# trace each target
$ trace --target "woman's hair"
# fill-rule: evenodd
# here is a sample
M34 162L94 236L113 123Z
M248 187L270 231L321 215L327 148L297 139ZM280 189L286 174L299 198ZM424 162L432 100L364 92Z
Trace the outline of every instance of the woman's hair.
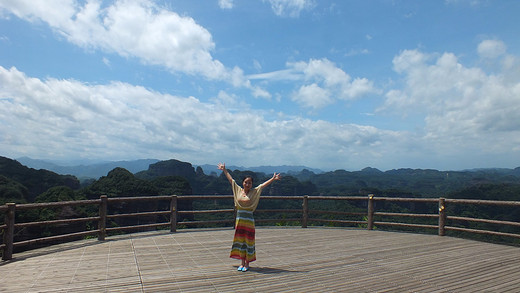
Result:
M254 178L250 175L248 175L244 177L242 182L244 182L247 178L251 178L252 183L254 183Z

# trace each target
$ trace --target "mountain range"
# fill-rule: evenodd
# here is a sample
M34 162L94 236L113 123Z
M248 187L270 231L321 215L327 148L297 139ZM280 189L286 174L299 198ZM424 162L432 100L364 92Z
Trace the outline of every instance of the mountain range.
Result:
M84 163L77 165L65 165L62 163L44 160L34 159L27 157L20 157L15 160L28 167L36 169L43 169L64 175L73 175L80 179L85 179L90 178L97 179L103 176L115 168L120 167L126 169L134 174L148 169L150 165L161 161L156 159L144 159L128 161L118 161L91 163ZM230 170L250 171L270 174L275 172L280 173L293 174L298 173L305 169L317 174L324 173L319 169L302 166L291 166L287 165L277 166L270 166L248 167L230 165L226 167ZM215 165L206 164L202 165L193 165L194 168L201 167L205 174L210 175L214 173L216 174L220 172Z
M149 165L157 162L160 160L152 159L144 159L129 161L118 161L106 162L68 166L60 165L54 162L42 160L32 159L28 157L22 157L15 160L28 167L36 169L43 169L55 172L55 173L65 175L73 175L80 179L90 178L97 179L102 176L106 176L108 172L109 172L115 168L120 167L126 169L131 172L134 173L148 169Z
M323 195L376 194L383 196L394 195L413 195L435 197L443 196L447 197L454 192L475 187L485 188L491 185L500 185L507 196L493 196L497 198L518 199L518 193L505 190L513 186L520 186L520 167L513 169L498 168L492 169L477 169L461 171L441 171L430 169L413 169L405 168L383 171L369 167L356 171L339 170L324 172L302 166L268 166L248 168L228 165L227 167L236 179L248 175L256 174L256 178L260 180L267 178L274 172L284 173L284 180L276 184L276 193L298 195ZM188 181L191 187L191 191L197 194L226 194L229 186L215 165L207 165L195 166L188 162L183 162L173 159L164 161L148 160L109 162L90 165L62 166L46 161L23 158L18 161L7 158L0 157L0 188L5 187L3 192L16 189L18 197L25 196L29 201L51 187L64 185L76 190L81 186L87 187L103 178L111 182L117 182L116 186L127 185L133 190L144 181L136 180L174 180L175 182L181 178ZM136 182L127 182L127 178L135 178ZM486 198L489 194L484 192L481 198ZM149 192L154 192L158 190L151 188ZM173 184L169 182L165 185Z

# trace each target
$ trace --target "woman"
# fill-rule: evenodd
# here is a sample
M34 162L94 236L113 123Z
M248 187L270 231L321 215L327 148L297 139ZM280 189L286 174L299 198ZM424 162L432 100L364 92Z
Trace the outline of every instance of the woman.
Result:
M235 232L232 249L230 255L231 258L240 259L241 263L237 270L244 272L249 271L249 263L256 260L255 243L255 229L253 213L258 205L259 200L262 190L275 180L281 180L280 173L274 173L273 177L253 189L253 177L247 176L243 181L243 189L238 185L226 169L224 163L218 163L218 169L222 170L232 187L234 198L234 203L237 210L237 214L235 224Z

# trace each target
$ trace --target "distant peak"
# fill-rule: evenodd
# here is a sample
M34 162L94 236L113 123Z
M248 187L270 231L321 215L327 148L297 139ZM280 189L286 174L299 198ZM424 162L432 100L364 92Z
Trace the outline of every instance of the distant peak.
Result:
M366 173L383 173L383 172L376 168L368 167L367 167L363 169L362 168L361 172Z

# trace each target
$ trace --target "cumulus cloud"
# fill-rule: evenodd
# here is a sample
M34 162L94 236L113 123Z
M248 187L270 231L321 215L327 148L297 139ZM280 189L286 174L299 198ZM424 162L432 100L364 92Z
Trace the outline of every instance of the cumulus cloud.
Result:
M341 124L298 118L280 121L269 121L246 105L238 105L236 96L221 91L213 104L202 102L194 97L181 97L152 91L143 87L117 82L101 85L91 85L74 80L42 79L30 77L15 68L6 69L0 66L0 144L5 155L16 157L29 154L41 158L60 158L83 157L116 160L149 157L164 159L174 158L187 160L194 163L211 163L219 160L240 161L244 164L256 165L261 163L278 164L287 164L299 162L302 154L316 154L305 159L309 165L325 167L329 164L334 166L341 162L358 165L377 161L382 156L388 155L390 144L399 144L402 140L403 133L380 130L374 127L351 124ZM364 153L363 160L354 155ZM235 103L234 109L228 106Z
M308 10L314 8L315 4L313 0L263 0L269 2L273 11L277 16L290 17L299 17L300 13L304 10Z
M393 111L404 114L420 114L425 116L424 138L439 148L456 150L460 147L466 151L473 148L479 151L498 153L517 149L520 142L520 121L517 117L520 110L520 77L519 72L503 72L496 74L488 74L482 68L464 66L453 53L445 53L440 55L428 54L415 50L405 50L395 57L393 61L395 71L403 76L403 87L399 89L394 89L387 92L385 105L379 111ZM478 51L488 56L497 56L504 53L501 42L492 41L480 43Z
M506 46L502 41L496 40L483 40L478 46L477 50L479 54L482 58L496 58L506 53Z
M353 78L326 58L322 59L311 59L307 62L303 61L288 63L289 70L283 71L282 75L272 74L267 77L288 77L294 79L298 79L302 83L292 96L293 100L298 102L303 106L309 108L318 109L334 103L335 99L346 100L353 100L365 95L379 92L372 82L365 78Z
M299 90L292 95L292 99L297 102L307 107L314 108L314 109L321 108L330 104L334 101L332 99L330 96L330 92L314 83L309 85L305 85L299 88Z
M223 9L232 9L234 5L233 0L219 0L218 3L220 8Z
M380 93L380 90L375 87L372 81L365 78L353 78L348 74L328 59L324 58L322 59L311 59L308 61L290 62L286 63L287 69L271 72L252 75L247 77L252 80L268 80L271 82L290 80L297 87L291 95L291 99L297 102L302 106L307 108L318 109L325 107L334 103L338 100L354 100L368 94Z
M44 1L18 0L16 1L0 1L0 8L28 21L46 23L56 32L72 43L83 48L100 50L131 58L138 58L143 64L163 66L172 72L180 72L195 75L201 75L209 79L229 81L236 86L249 86L244 77L237 77L237 71L233 69L228 69L219 61L214 59L211 54L215 47L210 32L194 21L191 17L183 16L159 6L149 0L118 0L107 6L103 6L101 1L94 1L80 2L73 0L54 0ZM232 1L222 1L220 5L229 5Z

